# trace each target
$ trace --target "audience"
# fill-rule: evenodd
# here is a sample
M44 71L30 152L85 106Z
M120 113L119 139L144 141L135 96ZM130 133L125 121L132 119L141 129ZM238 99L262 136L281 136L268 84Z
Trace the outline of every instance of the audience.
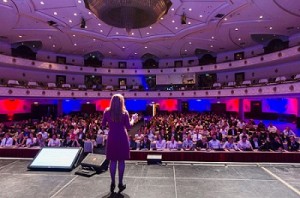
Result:
M149 119L137 130L129 132L129 144L131 150L150 150L151 148L159 150L186 150L190 151L194 150L198 151L207 149L220 150L224 149L229 150L258 150L263 151L267 150L282 151L282 150L295 151L299 150L299 144L295 138L295 134L288 126L282 131L271 123L268 127L261 121L256 125L253 119L247 121L241 120L233 116L218 115L210 113L180 113L159 113L155 116ZM18 122L4 123L0 123L0 129L1 147L9 147L13 146L20 147L31 147L35 146L44 147L77 147L79 146L84 147L85 142L92 141L94 145L100 148L104 147L109 128L106 127L102 128L99 123L102 119L102 114L94 114L86 115L68 115L54 119L51 117L44 117L39 120L32 120L30 119Z

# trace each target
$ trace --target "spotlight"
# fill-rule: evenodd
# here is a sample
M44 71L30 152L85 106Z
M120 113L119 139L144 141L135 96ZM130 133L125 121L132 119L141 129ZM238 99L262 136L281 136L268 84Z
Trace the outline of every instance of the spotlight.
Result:
M80 28L84 29L86 26L86 22L84 18L81 19Z
M58 24L54 21L50 20L51 21L47 21L47 22L49 26L54 26Z
M186 24L186 14L184 12L181 16L181 24Z

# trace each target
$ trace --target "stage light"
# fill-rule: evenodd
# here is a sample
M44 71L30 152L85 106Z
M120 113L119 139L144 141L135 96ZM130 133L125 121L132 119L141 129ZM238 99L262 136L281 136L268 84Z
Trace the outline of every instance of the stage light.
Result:
M86 22L84 18L81 19L80 28L84 29L86 26Z
M186 20L186 14L184 12L181 16L181 24L186 24L187 23Z

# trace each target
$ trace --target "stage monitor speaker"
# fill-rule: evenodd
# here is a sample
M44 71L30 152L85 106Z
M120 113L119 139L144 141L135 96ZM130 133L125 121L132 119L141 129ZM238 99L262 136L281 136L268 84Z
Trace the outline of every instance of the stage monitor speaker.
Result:
M155 164L155 165L158 164L162 164L162 155L158 154L148 154L147 157L147 163L148 165Z
M104 155L89 153L84 159L81 163L82 168L86 170L89 169L94 171L98 174L100 173L108 170L109 161L107 159L106 161L106 156Z

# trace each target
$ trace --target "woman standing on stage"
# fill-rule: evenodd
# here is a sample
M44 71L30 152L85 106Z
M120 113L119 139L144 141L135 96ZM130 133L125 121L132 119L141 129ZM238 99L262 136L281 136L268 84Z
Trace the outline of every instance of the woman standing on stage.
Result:
M113 194L115 187L115 177L117 165L118 163L119 178L119 182L118 186L119 190L119 193L123 191L127 187L123 183L123 178L125 167L125 160L128 160L130 157L130 153L128 139L127 129L129 129L131 125L133 125L137 118L137 114L134 114L130 120L129 115L126 109L125 105L124 98L121 94L116 94L111 97L110 107L107 108L104 113L102 122L102 126L106 126L108 122L109 130L107 142L106 155L107 160L110 160L110 167L111 183L110 190Z

